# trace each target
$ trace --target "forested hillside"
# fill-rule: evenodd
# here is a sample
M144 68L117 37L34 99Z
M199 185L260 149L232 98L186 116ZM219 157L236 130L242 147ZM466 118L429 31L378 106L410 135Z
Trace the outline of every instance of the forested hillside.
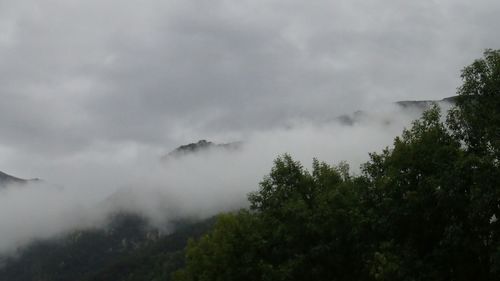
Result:
M160 236L157 229L151 227L146 219L138 215L121 213L112 216L108 225L105 229L90 229L80 230L51 239L35 241L27 247L20 250L15 256L4 259L0 268L0 280L19 281L43 280L54 281L79 280L83 281L98 280L152 280L156 276L165 276L169 277L171 272L181 267L184 260L182 251L190 237L197 237L206 232L213 223L213 219L196 222L186 220L175 223L176 232L166 235Z

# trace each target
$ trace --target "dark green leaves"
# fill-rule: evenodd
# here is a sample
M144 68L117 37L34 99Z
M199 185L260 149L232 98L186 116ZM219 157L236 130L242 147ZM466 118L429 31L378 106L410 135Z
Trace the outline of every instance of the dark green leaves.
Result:
M261 182L259 190L249 195L250 211L221 216L214 230L198 241L190 243L187 252L187 267L178 274L178 280L436 280L500 280L500 174L499 170L500 96L500 51L487 50L484 57L463 70L464 85L459 89L457 105L448 116L446 125L442 122L439 108L435 105L394 140L392 147L370 155L371 160L362 166L362 175L350 175L347 164L333 166L314 160L311 173L287 154L277 158L269 175Z

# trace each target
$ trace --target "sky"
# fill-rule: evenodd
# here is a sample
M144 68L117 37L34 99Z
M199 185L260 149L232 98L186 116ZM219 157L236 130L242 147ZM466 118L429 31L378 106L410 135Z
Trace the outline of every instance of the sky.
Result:
M12 1L0 0L0 171L24 178L38 177L72 192L47 197L17 193L0 194L0 201L19 203L4 204L3 212L21 211L38 198L42 203L25 212L27 218L56 201L68 201L53 210L71 214L82 196L102 200L120 188L129 188L139 183L151 186L166 185L179 196L198 196L199 200L180 202L200 204L210 192L198 193L201 184L220 186L225 193L240 182L244 187L231 196L235 198L257 186L259 180L272 164L272 159L280 153L289 152L306 162L316 156L329 162L348 161L355 167L367 158L367 153L389 145L393 137L417 115L403 114L388 105L399 100L437 100L454 95L460 83L460 70L482 55L485 48L500 49L500 0L424 0L420 1L376 0L307 1L289 0L196 0L86 0L26 0ZM217 142L245 141L247 149L237 156L205 156L170 166L158 166L158 159L176 146L205 139ZM340 115L353 113L359 110L372 111L371 117L348 129L328 122ZM12 226L12 220L0 218L0 225ZM206 210L220 202L207 200ZM220 175L221 170L233 172L231 177Z
M481 56L484 48L498 48L500 44L498 33L500 2L493 0L465 1L461 0L421 1L374 0L316 1L276 0L222 1L90 0L0 1L0 157L0 169L27 176L40 176L34 168L25 169L13 159L19 154L48 158L69 157L104 146L110 147L131 145L162 148L167 151L181 144L201 138L220 136L224 139L244 138L245 133L279 127L291 119L323 119L388 102L411 99L439 99L453 95L460 83L459 74L461 68Z

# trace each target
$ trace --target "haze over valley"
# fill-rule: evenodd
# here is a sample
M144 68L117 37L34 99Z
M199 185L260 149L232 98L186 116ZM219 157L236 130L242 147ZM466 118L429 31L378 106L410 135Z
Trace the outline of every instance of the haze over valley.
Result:
M500 204L495 203L498 172L498 63L500 2L491 0L395 1L298 1L294 0L212 1L168 0L0 1L0 281L179 280L214 280L221 271L230 280L245 276L253 280L303 280L306 272L320 280L405 280L453 280L457 276L500 276L493 264ZM429 224L429 231L412 240L413 223ZM466 248L464 241L487 241L473 249ZM247 259L233 266L222 261L239 262L235 255ZM319 245L302 244L296 241L318 241ZM245 253L222 251L233 247ZM433 258L454 264L435 264ZM468 202L458 207L450 202ZM346 274L342 268L361 274ZM356 240L361 233L369 238ZM267 232L274 224L276 233Z

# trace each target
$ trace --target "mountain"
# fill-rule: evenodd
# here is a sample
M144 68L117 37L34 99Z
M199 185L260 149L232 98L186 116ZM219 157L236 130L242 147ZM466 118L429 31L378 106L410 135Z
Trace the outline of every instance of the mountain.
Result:
M243 142L236 142L224 143L218 144L210 141L204 140L200 140L195 143L191 143L184 145L178 147L161 158L164 160L171 158L176 158L191 154L192 154L204 151L215 150L237 150L241 148Z
M90 229L74 231L55 238L35 241L28 246L18 250L17 255L0 258L0 280L11 281L26 281L39 280L62 281L72 280L76 281L121 280L155 280L150 275L158 276L163 275L163 280L169 280L170 274L181 267L184 262L184 249L189 239L198 237L210 229L214 222L214 218L196 222L187 220L175 222L174 231L166 235L160 235L156 229L150 226L147 220L143 216L127 213L121 213L111 216L107 227L100 229Z
M456 99L456 96L451 96L453 97L448 97L441 100L410 100L400 101L396 102L397 105L402 107L405 108L411 108L409 107L419 108L423 110L430 108L431 105L435 103L440 104L445 103L454 104Z
M403 111L413 111L419 114L428 109L430 109L433 104L437 104L443 109L445 109L452 105L454 105L456 100L456 96L452 96L439 100L406 100L394 102L393 104L400 108ZM370 112L359 110L351 114L344 114L337 117L332 120L338 122L343 125L347 126L351 126L363 119L369 118Z
M213 149L220 150L237 150L241 148L243 144L243 142L216 143L203 139L196 142L183 145L178 147L162 157L162 160L167 160L170 158L177 158L183 156ZM453 96L438 100L406 100L394 102L393 103L404 110L409 109L415 109L419 111L423 111L428 109L435 103L443 107L445 105L454 105L457 96ZM351 126L363 118L367 117L368 112L359 110L351 114L344 114L332 119L344 125Z
M0 170L0 188L3 188L10 184L26 184L29 180L18 178L2 172Z

